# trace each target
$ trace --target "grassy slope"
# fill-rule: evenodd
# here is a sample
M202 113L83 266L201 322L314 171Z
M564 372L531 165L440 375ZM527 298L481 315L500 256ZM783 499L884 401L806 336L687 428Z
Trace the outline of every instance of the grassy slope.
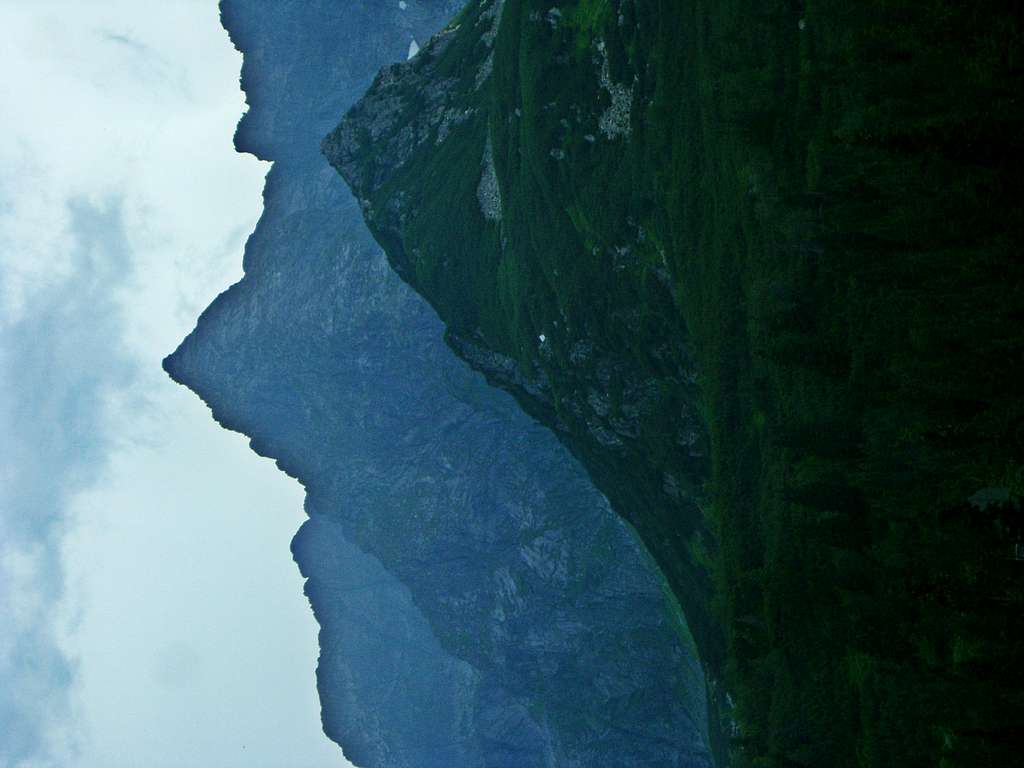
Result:
M549 151L560 144L552 133L563 129L554 116L578 103L597 131L594 107L599 98L589 42L577 48L573 30L527 19L531 9L510 1L494 49L494 79L477 93L472 88L477 68L489 51L480 40L479 5L471 5L452 23L462 30L437 63L440 75L461 78L459 107L479 110L453 131L450 138L404 165L372 196L374 210L385 211L391 198L403 194L408 215L399 234L371 219L370 227L394 260L406 263L412 284L427 297L454 331L469 338L482 337L488 346L516 358L525 370L545 370L554 389L553 412L524 399L525 406L549 424L559 419L567 428L559 433L587 466L599 486L638 529L681 601L704 659L716 670L724 663L722 637L711 615L706 523L697 502L707 473L707 458L675 441L679 414L698 399L695 384L681 380L680 371L693 366L682 319L669 292L650 270L611 266L607 249L626 241L635 243L636 229L622 215L594 217L608 232L577 229L570 215L601 201L600 190L579 189L579 193L598 192L572 209L576 155L570 155L560 176ZM597 357L619 366L610 372L611 417L619 416L631 370L651 389L635 419L640 436L609 452L592 442L583 423L565 404L598 379ZM492 139L498 175L502 180L503 220L500 225L482 219L476 195L487 132ZM593 173L607 174L606 162L620 154L623 141L591 146L577 130L575 145L593 150L583 161ZM520 62L543 62L568 46L579 61L557 64L552 71L520 71ZM598 350L587 363L570 362L573 342L587 338ZM663 490L665 471L672 471L678 491L669 497ZM519 31L537 36L520 42ZM543 332L547 345L537 342Z
M1022 707L1021 654L1022 564L1009 557L1021 534L1018 500L1024 483L1024 407L1016 392L1024 379L1020 188L1022 110L1020 20L997 3L867 2L698 2L581 0L548 24L548 4L509 0L496 46L493 84L471 98L483 110L436 153L411 164L378 198L406 190L420 214L403 232L403 247L422 249L414 282L454 327L547 372L557 393L585 380L570 360L574 342L584 336L619 354L662 388L628 460L611 458L580 433L569 440L604 490L635 523L680 595L710 669L723 675L736 703L733 760L756 765L998 765L1013 762ZM612 81L635 84L630 138L605 139L595 121L610 99L597 83L597 37L604 39ZM502 227L484 222L476 210L475 191L486 132L490 131L505 206ZM681 451L670 428L677 413L696 401L709 428L711 469ZM668 470L699 496L704 479L709 542L691 511L665 504L660 491ZM713 567L725 651L703 611L707 590L692 586L702 567ZM485 51L468 32L463 50L445 56L468 80ZM700 392L679 377L693 351L700 366ZM982 489L997 502L982 509L967 500Z
M732 213L704 215L737 228L732 244L721 226L712 234L719 253L692 261L689 284L733 290L729 311L704 299L702 316L688 314L702 354L714 433L715 496L722 543L719 578L730 639L730 670L746 752L768 764L991 765L1013 762L1015 722L1023 711L1020 679L1000 679L999 670L1020 663L1021 564L1008 560L1020 532L1019 509L1010 504L980 512L966 501L981 488L1002 488L1019 498L1022 488L1022 308L1020 181L1010 170L1021 162L1020 22L994 4L966 9L943 3L870 3L852 12L840 3L813 2L800 17L781 7L714 19L700 47L706 136L714 137L716 194L731 194Z

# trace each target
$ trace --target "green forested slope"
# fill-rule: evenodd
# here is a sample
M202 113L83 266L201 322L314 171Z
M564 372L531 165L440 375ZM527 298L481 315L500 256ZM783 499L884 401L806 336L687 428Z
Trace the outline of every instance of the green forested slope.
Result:
M1014 557L1022 535L1020 499L1024 483L1024 276L1021 265L1022 29L1016 5L991 2L681 2L585 0L552 8L530 0L506 0L493 46L486 39L496 5L470 5L442 46L429 47L388 85L381 80L324 146L364 203L369 223L399 269L449 323L453 344L560 432L664 567L691 623L719 698L736 765L1009 765L1019 760L1024 562ZM500 219L487 216L479 198L490 147L500 194ZM427 138L402 145L402 128L419 120ZM383 123L379 105L396 88L405 94ZM464 116L442 136L437 131L447 109ZM517 374L500 375L506 357Z

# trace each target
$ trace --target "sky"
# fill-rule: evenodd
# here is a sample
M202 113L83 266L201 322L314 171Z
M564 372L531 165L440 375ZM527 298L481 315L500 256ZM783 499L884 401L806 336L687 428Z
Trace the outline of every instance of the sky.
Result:
M160 366L215 295L241 277L242 246L260 213L262 182L269 165L233 151L231 135L245 104L237 85L241 59L219 24L215 0L52 2L45 0L0 0L0 116L0 631L0 768L170 768L252 766L307 768L346 765L339 750L321 734L315 687L316 627L288 546L302 519L302 488L249 450L245 438L218 428L200 400L165 377Z

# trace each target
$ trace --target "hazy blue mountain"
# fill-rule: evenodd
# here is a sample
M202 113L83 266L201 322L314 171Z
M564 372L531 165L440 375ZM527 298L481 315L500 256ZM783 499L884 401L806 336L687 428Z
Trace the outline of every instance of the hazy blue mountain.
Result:
M708 766L705 685L684 619L653 561L554 435L528 418L508 394L490 387L444 344L442 325L428 305L398 278L365 228L358 205L319 151L320 141L387 62L404 59L413 40L423 42L458 10L458 2L417 0L386 2L222 2L222 21L245 58L242 80L250 107L236 134L236 148L275 162L264 191L265 211L245 250L245 276L205 310L195 330L164 363L168 373L207 401L220 424L250 436L254 450L271 457L306 486L308 520L291 544L321 631L317 678L325 730L359 766Z

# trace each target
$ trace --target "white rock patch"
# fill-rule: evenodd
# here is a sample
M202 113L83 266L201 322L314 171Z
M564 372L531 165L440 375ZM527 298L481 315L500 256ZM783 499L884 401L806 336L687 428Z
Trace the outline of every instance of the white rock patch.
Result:
M489 221L500 221L502 217L502 201L494 163L492 143L488 134L481 163L482 167L481 175L477 190L477 197L481 212L485 219Z
M608 91L612 103L599 118L598 125L603 134L610 140L615 138L628 136L631 130L631 112L633 92L632 83L628 88L623 84L612 82L609 63L604 41L598 39L596 45L601 61L599 80L601 87Z

